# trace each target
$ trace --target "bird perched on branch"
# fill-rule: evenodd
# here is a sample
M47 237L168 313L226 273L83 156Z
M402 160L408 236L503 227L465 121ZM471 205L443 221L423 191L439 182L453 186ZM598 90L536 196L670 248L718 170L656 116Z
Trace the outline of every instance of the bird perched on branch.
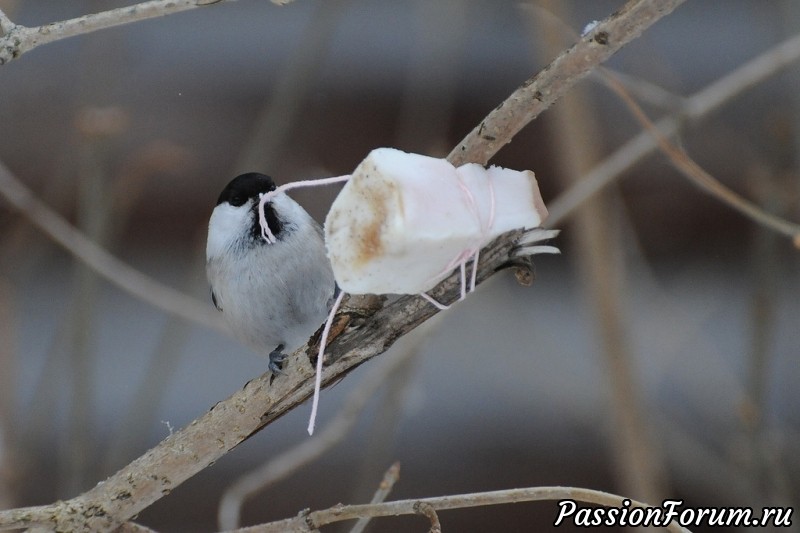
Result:
M277 188L272 179L264 174L248 173L234 178L222 191L210 218L206 252L207 263L206 268L213 303L222 314L232 333L242 342L260 352L269 354L269 369L274 373L280 373L286 354L302 346L324 321L332 304L336 287L332 270L327 256L321 227L299 204L280 191L264 205L266 222L276 241L270 243L263 237L259 219L259 201L261 196Z

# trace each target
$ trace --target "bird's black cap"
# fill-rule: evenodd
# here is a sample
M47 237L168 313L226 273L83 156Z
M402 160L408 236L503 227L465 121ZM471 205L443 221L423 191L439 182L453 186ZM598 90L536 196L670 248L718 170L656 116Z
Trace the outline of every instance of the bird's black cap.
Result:
M236 208L242 205L252 198L258 198L259 194L266 193L275 189L276 186L272 178L266 175L258 173L246 173L238 176L229 182L219 195L216 206L226 201Z
M226 202L235 207L243 206L250 199L259 199L259 195L275 190L276 186L272 178L263 174L251 172L240 175L230 181L220 194L216 206ZM277 238L281 240L284 224L270 202L264 205L265 216L271 232ZM252 205L253 213L253 222L251 230L251 236L254 242L262 244L266 242L261 237L261 229L258 217L258 201Z

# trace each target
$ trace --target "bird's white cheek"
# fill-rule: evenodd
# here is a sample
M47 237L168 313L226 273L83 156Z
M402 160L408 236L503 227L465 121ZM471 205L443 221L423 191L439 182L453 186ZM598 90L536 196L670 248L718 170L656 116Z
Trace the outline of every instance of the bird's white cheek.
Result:
M208 258L219 256L225 254L230 244L249 231L250 221L249 204L238 207L234 207L228 204L220 204L213 210L209 223L208 236L206 254Z

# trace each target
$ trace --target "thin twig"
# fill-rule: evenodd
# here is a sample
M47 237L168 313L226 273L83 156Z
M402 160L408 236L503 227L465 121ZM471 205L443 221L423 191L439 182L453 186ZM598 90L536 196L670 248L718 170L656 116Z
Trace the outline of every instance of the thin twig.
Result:
M0 162L0 194L42 231L100 275L128 293L155 307L193 322L218 330L222 329L221 321L217 313L209 306L170 287L156 281L113 256L89 239L41 201Z
M617 251L623 249L619 233L615 228L611 197L603 194L584 205L576 220L575 233L577 257L582 285L586 287L597 330L597 354L603 358L609 398L611 453L622 492L649 501L661 501L663 493L663 462L651 433L641 391L636 379L635 360L628 334L624 293L624 266ZM602 130L592 111L592 104L585 86L576 87L553 111L552 137L555 144L561 179L569 183L575 181L600 158L598 139ZM559 51L555 44L559 39L551 27L537 27L535 33L538 37L537 48L541 53L553 55ZM563 17L565 6L557 0L544 0L543 5Z
M49 505L0 512L0 529L44 524L54 529L107 531L126 521L217 460L244 440L307 399L313 391L313 371L308 361L309 346L294 353L287 374L273 382L271 372L253 379L241 390L217 404L207 413L167 438L155 447L91 490L70 500ZM487 158L508 142L522 124L516 117L524 115L530 120L543 109L542 102L551 103L594 66L677 6L682 0L645 1L631 0L625 7L605 21L547 68L543 78L550 79L547 96L540 100L531 95L524 99L513 95L493 113L490 122L495 135L491 141L478 135L469 136L454 150L453 161L485 163ZM331 342L327 349L333 363L323 370L323 385L328 386L368 360L386 351L396 340L436 314L438 310L417 296L403 296L380 310L371 309L355 316L352 326ZM511 252L524 232L514 231L502 236L482 250L477 282L483 282L507 264ZM11 175L0 165L0 185L4 194L16 197L15 205L24 210L36 205L32 194L14 180L15 187L6 186ZM460 296L460 276L454 273L429 293L439 302L454 303ZM343 309L337 317L346 319L351 311ZM536 77L526 87L537 86ZM516 129L499 126L512 123ZM584 53L576 58L575 49ZM68 242L61 234L58 239ZM537 110L529 113L531 105Z
M115 533L157 533L156 531L145 526L132 522L126 522L115 531Z
M172 435L96 487L70 500L49 505L4 511L0 511L0 530L44 524L57 529L74 530L108 531L137 514L190 477L201 471L259 430L307 400L313 392L314 374L306 353L313 353L313 347L306 347L294 352L285 375L273 381L271 371L252 380L229 398L218 403L208 412ZM345 305L338 317L355 316L355 324L329 344L325 351L334 362L323 371L323 386L327 387L370 359L384 352L398 339L436 314L438 310L417 296L404 296L378 310L355 310ZM513 231L500 237L482 251L477 278L479 284L493 275L506 264L517 240L523 235L523 231ZM460 294L460 275L455 272L431 291L432 297L447 304L456 303Z
M670 91L656 84L636 76L623 72L604 67L600 67L593 72L592 78L600 80L602 83L606 81L605 74L609 73L619 82L623 85L628 92L639 100L666 112L674 113L682 111L687 105L686 98Z
M395 462L389 468L383 476L381 483L369 503L380 503L385 502L395 485L400 478L400 462ZM366 516L357 520L350 532L351 533L362 533L373 518L370 516Z
M752 220L792 239L794 245L800 249L800 225L787 221L764 210L752 202L740 196L720 182L701 167L682 150L672 143L647 116L638 104L617 81L609 77L610 85L627 106L637 120L655 139L660 149L668 158L675 168L681 172L689 181L721 202L738 211Z
M0 9L0 31L2 31L4 37L6 35L16 26L8 17L3 11L4 10Z
M28 27L14 24L6 17L0 19L3 23L5 34L0 40L0 66L39 46L67 38L117 26L167 15L201 7L231 2L236 0L151 0L134 5L86 15L63 21L55 22L35 27Z
M380 503L386 501L394 486L400 478L400 462L395 462L386 472L383 476L381 483L369 503ZM372 519L371 515L358 519L350 533L361 533L365 530Z
M653 506L610 493L583 488L567 487L532 487L418 499L401 500L379 504L339 505L323 510L303 513L296 517L253 527L240 529L235 533L275 533L288 531L299 532L310 532L325 525L366 516L381 517L416 514L421 505L428 505L433 509L438 511L524 502L559 500L570 500L612 507L621 507L627 499L630 503L630 507L647 508ZM687 529L673 521L666 526L669 531L687 533Z
M416 513L428 518L431 524L429 531L429 533L441 533L442 530L440 521L434 507L426 502L419 502L413 506Z
M370 503L381 503L387 498L396 483L399 479L400 469L400 463L395 461L385 473L383 478Z
M400 469L400 463L395 461L385 473L383 478L379 486L370 502L372 504L380 503L384 502L399 479ZM350 533L362 533L370 522L372 517L361 517L356 523L350 531Z
M800 58L800 33L742 65L684 100L684 107L680 113L659 120L654 124L663 137L673 137L683 122L702 118L729 102L737 96L773 75ZM642 131L582 177L582 179L548 205L549 214L547 225L555 228L589 198L619 177L624 172L646 156L654 152L658 147L658 142L649 131Z
M282 479L318 458L344 439L358 420L360 414L379 388L396 369L408 359L417 353L419 349L413 348L400 352L386 364L378 367L365 377L353 390L334 419L314 438L307 439L283 453L277 455L259 467L242 476L226 489L220 501L218 512L218 525L221 530L240 528L240 513L246 499Z
M100 281L95 273L79 261L72 272L74 289L68 307L72 312L64 314L67 344L52 346L51 361L59 356L64 357L66 372L56 376L55 383L64 380L71 384L71 393L67 398L69 424L66 431L67 435L66 444L60 450L57 494L61 497L67 497L87 486L86 478L96 442L92 437L92 401L95 396L95 382L93 371L96 367L95 354L92 341L93 335L99 328L94 325L98 303ZM100 139L86 134L83 128L78 147L78 170L77 220L78 228L89 238L100 246L106 245L111 234L112 219L110 205L102 200L106 197L107 175L105 151L107 139ZM53 388L53 382L44 384Z
M633 75L606 67L599 67L590 73L589 79L603 79L596 73L601 70L611 72L624 83L627 89L639 99L667 111L673 111L681 107L683 98L669 91L658 85ZM525 3L518 6L522 13L529 14L531 19L541 26L559 33L561 47L566 46L571 42L580 38L580 34L561 17L545 4L533 3Z
M447 159L456 166L469 162L485 164L526 125L552 104L592 70L662 17L670 13L686 0L632 0L612 16L599 23L573 46L561 54L535 76L527 81L494 110L452 150Z

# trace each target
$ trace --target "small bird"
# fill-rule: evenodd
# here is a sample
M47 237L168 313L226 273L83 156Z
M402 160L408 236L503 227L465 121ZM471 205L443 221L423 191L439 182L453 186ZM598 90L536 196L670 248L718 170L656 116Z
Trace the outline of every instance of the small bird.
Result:
M260 196L277 188L269 176L256 173L245 173L234 178L222 191L210 218L206 252L206 268L213 304L222 314L229 328L238 339L261 353L269 353L269 369L275 374L280 373L287 353L303 345L325 320L334 300L336 286L333 273L327 256L321 227L301 206L284 193L278 193L264 206L267 223L276 240L271 244L262 237L258 209Z

